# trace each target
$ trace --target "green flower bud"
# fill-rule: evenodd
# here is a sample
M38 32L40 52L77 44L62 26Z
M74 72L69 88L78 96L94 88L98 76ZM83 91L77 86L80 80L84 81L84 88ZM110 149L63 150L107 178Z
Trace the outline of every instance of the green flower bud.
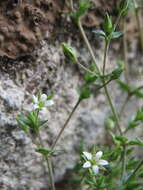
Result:
M115 26L113 26L111 17L107 14L106 14L103 25L104 30L106 34L107 35L111 34L113 31L113 27Z
M77 51L75 50L76 49L67 44L63 43L62 42L62 46L63 52L66 58L70 61L74 63L76 63L78 60Z

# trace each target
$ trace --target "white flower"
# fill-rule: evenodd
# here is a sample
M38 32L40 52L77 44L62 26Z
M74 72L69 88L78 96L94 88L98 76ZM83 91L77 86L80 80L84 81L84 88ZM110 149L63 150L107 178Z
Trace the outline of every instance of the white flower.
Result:
M47 107L54 105L54 101L50 99L49 101L48 98L46 94L42 94L38 97L37 98L34 94L33 97L33 108L34 110L38 109L41 110Z
M98 152L94 155L88 152L83 152L84 157L85 155L86 161L83 165L83 168L92 168L93 172L96 174L100 173L99 172L99 169L104 167L101 167L109 164L108 161L101 159L101 158L103 154L103 153L104 152L100 151Z

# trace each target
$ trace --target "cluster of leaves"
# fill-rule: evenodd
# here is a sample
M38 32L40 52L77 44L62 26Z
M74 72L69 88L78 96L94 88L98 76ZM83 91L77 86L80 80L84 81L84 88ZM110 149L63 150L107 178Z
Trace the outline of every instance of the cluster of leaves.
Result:
M48 120L39 120L38 117L38 113L34 111L30 111L25 114L22 114L18 115L17 120L19 126L24 132L29 133L31 131L35 132L35 134L38 133L40 127L44 125L46 123L47 123Z

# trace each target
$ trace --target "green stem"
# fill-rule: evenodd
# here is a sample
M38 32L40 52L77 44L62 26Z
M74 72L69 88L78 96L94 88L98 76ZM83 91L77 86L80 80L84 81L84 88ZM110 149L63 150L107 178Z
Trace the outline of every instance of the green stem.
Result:
M123 34L124 32L123 39L123 50L124 56L125 70L125 78L128 83L129 81L129 73L128 58L127 54L128 50L127 43L127 37L126 28L125 17L123 20Z
M54 142L51 147L52 149L53 150L57 143L64 131L72 117L74 113L79 105L81 101L79 98L76 104L70 114L63 126L60 131L56 138L56 140Z
M143 158L132 173L124 183L125 184L126 184L135 176L137 172L141 167L143 164Z
M94 64L95 64L97 69L99 73L101 73L99 68L98 67L96 63L96 59L94 53L87 37L82 26L81 21L79 18L78 25L78 26L84 41L86 45L93 60ZM110 106L116 121L118 129L120 133L121 135L122 133L120 126L118 117L113 105L112 101L108 92L107 86L105 85L105 87L104 85L105 93L109 102ZM105 51L104 57L104 61L103 65L106 65L106 61L107 51ZM117 19L115 26L115 28L116 28L121 16L121 13ZM109 43L107 47L107 44L106 43L107 48L106 46L106 50L108 50ZM103 78L103 84L105 84L105 81Z
M123 147L123 151L122 162L122 166L121 177L121 181L124 177L124 176L126 169L126 145L124 143Z
M112 102L111 98L109 94L107 86L105 85L104 88L105 94L107 98L111 109L113 114L116 121L117 127L119 131L120 135L122 135L122 131L119 123L119 119L115 109ZM106 41L105 44L104 58L103 63L103 75L105 74L106 64L107 56L109 45L109 41ZM105 82L105 80L103 76L103 82L104 84Z
M129 95L128 95L125 100L121 107L120 111L119 112L119 118L121 118L124 112L126 106L129 101L131 96Z
M45 160L46 161L49 173L49 175L51 186L51 190L55 190L54 176L53 173L52 163L50 157L46 156L44 156ZM40 134L40 132L38 132L38 134L37 134L39 139L40 145L43 149L44 148L44 144Z
M81 63L77 62L77 64L87 72L91 73L89 74L97 75L97 73L93 72L83 65Z
M96 59L93 51L88 39L83 28L81 23L81 19L79 19L78 22L78 26L82 37L87 47L92 58L98 72L100 73L100 70L97 64L96 63Z

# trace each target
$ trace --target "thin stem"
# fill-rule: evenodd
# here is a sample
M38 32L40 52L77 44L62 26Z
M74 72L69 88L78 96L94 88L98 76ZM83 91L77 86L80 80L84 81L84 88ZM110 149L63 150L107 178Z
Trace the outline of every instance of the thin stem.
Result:
M96 59L93 51L88 39L83 28L81 23L81 19L79 19L78 22L78 26L82 37L87 47L92 58L98 72L100 73L100 70L97 64L96 63Z
M139 9L138 9L136 0L133 0L135 12L136 19L139 31L140 38L141 50L143 53L143 31L141 25L141 15Z
M125 70L125 78L128 83L129 81L129 71L128 60L127 51L128 53L127 40L126 26L125 17L123 20L123 34L124 32L123 39L123 50L124 56Z
M46 161L49 173L49 175L51 186L52 189L50 190L55 190L54 176L53 173L52 163L50 157L46 156L44 156L45 160ZM44 144L40 134L40 132L38 132L38 134L37 134L39 139L40 145L43 149L44 148Z
M117 127L120 134L122 137L122 131L119 123L119 119L115 109L112 102L111 98L108 91L107 86L104 87L105 93L106 95L111 109L116 121Z
M120 12L118 16L114 25L114 32L116 30L117 26L118 25L122 15L122 12Z
M137 91L143 89L143 85L140 86L136 88L136 89L131 92L131 96L132 95Z
M126 169L126 145L124 143L123 147L123 151L122 162L122 166L121 177L121 181L124 177L124 176Z
M111 43L107 40L106 39L105 44L104 56L103 65L103 77L105 75L106 63L108 50L109 48L109 43Z
M143 164L143 159L142 159L135 169L125 182L124 184L126 184L135 176L137 172L141 167Z
M74 11L73 0L69 0L72 13Z
M72 117L74 113L79 105L81 101L79 98L78 100L70 114L63 126L60 131L56 138L56 139L52 145L51 148L53 150L57 143L64 131Z
M80 63L78 62L76 63L86 71L90 73L90 74L97 75L97 73L93 72L83 65Z
M120 127L119 120L118 116L114 107L110 96L108 90L107 85L105 85L104 88L105 94L108 100L110 107L115 118L116 122L120 135L122 135L122 131ZM103 63L103 77L104 75L105 73L106 63L108 50L109 46L109 42L107 41L106 40L105 45L104 58ZM103 83L105 83L105 82L104 76L103 78Z
M125 100L121 107L120 111L119 112L119 118L121 118L124 112L126 106L129 101L131 96L128 95Z

